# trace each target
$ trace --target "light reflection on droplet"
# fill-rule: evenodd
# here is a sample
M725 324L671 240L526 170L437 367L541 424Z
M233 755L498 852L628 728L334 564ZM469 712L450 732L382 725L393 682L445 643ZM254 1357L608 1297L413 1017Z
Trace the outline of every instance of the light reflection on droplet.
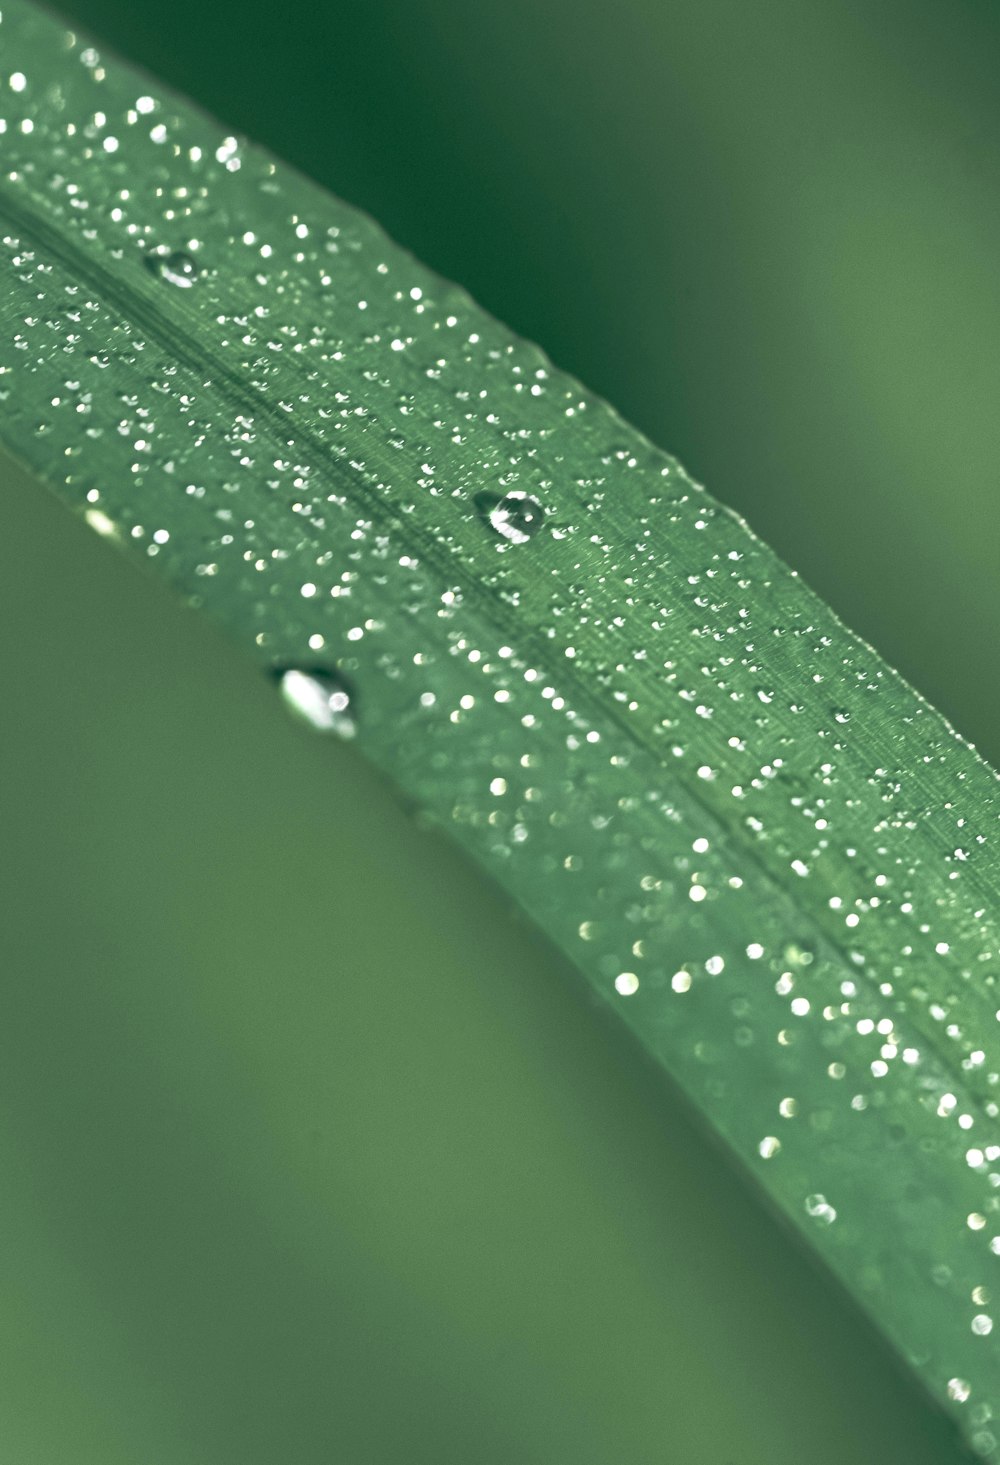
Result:
M830 1225L837 1219L837 1211L826 1199L824 1195L817 1193L807 1197L804 1204L807 1214L816 1221L824 1225Z
M479 510L495 532L508 543L519 544L527 542L541 526L546 512L538 500L523 490L513 490L500 498L490 494L478 494L475 501Z
M357 731L353 703L353 693L344 679L338 674L329 670L288 668L278 673L282 697L294 714L318 730L345 739L353 738Z
M197 279L199 267L192 255L182 250L155 249L146 254L145 263L150 272L167 283L186 289L191 288Z

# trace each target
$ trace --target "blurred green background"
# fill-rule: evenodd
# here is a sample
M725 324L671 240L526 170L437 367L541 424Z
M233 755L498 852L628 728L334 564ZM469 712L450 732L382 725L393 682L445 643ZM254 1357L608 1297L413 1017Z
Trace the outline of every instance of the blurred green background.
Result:
M310 740L223 642L7 467L0 575L8 631L0 651L12 708L2 739L7 778L0 1219L3 1456L22 1465L508 1465L800 1465L950 1465L962 1458L948 1426L925 1404L868 1328L730 1171L677 1099L579 990L563 964L444 843L417 828L352 749ZM372 0L324 5L78 0L62 10L353 202L603 394L749 521L989 756L1000 759L998 640L1000 258L1000 9L971 1L619 0L613 8L578 0Z

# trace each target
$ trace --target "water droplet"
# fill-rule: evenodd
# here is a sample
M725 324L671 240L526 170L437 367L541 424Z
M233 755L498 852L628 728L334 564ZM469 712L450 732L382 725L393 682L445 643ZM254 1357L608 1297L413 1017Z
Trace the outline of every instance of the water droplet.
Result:
M967 1381L956 1377L949 1380L947 1386L948 1397L955 1402L966 1402L970 1396L971 1392L971 1388Z
M545 510L538 500L522 490L513 490L501 498L493 494L483 493L476 496L475 503L480 512L497 534L510 543L518 544L527 542L542 525L545 515Z
M805 1201L805 1208L808 1215L820 1223L826 1225L832 1224L837 1219L837 1213L835 1209L822 1194L814 1194L807 1197Z
M784 950L784 960L790 965L798 967L804 967L811 964L814 959L814 951L804 943L794 942L788 944Z
M194 258L183 250L170 250L162 247L146 253L145 260L147 268L155 275L168 283L184 288L190 288L194 283L198 274L198 265Z
M318 730L345 739L353 738L357 730L354 712L354 693L345 679L336 672L323 668L280 668L276 673L283 699L294 714Z

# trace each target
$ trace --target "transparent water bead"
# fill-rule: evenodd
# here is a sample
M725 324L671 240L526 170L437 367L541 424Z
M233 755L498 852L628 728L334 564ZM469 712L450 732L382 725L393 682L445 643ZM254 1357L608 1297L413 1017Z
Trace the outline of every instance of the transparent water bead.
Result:
M334 671L318 668L286 668L278 670L277 675L282 698L293 713L318 731L335 735L343 739L354 738L357 728L354 713L354 694L346 680Z
M518 544L527 542L542 525L545 515L545 510L538 500L523 490L513 490L503 497L487 494L479 494L476 499L477 508L497 534L509 543Z
M198 265L194 257L185 251L159 248L148 252L145 257L146 266L154 275L168 283L186 289L192 287L198 275Z
M837 1213L835 1209L822 1194L814 1194L807 1197L805 1201L805 1209L808 1215L822 1225L830 1225L837 1219Z

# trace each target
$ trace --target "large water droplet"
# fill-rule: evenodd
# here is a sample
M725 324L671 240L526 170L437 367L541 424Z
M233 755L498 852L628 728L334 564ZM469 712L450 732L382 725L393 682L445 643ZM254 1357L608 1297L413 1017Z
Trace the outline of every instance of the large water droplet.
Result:
M184 288L190 288L194 283L198 274L198 266L196 261L187 251L159 248L146 253L145 260L147 268L155 275L168 283Z
M538 500L523 490L513 490L501 498L489 493L478 494L475 500L477 508L497 534L510 543L520 544L528 541L541 526L545 516L545 510Z
M282 697L293 713L319 731L333 734L344 739L354 738L357 729L354 710L355 695L352 688L339 673L323 668L281 668L276 671Z

